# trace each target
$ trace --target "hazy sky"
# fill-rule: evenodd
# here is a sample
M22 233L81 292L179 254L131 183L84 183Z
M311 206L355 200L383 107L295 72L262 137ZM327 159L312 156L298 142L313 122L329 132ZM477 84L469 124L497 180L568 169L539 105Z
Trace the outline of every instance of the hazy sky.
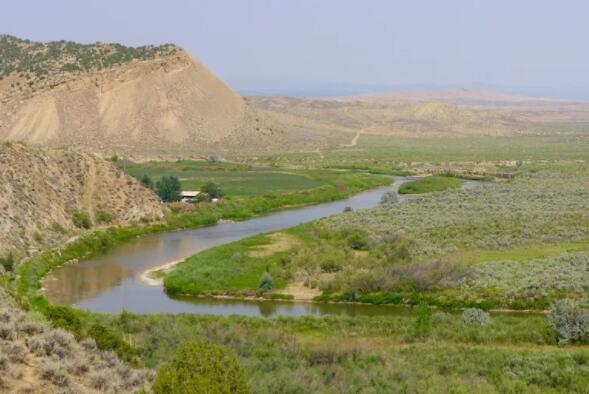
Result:
M132 45L173 42L182 46L236 88L316 86L332 85L349 86L361 85L516 86L534 88L589 89L589 1L583 0L315 0L158 0L40 1L12 0L3 2L0 17L1 32L41 41L64 39L83 42L112 41Z

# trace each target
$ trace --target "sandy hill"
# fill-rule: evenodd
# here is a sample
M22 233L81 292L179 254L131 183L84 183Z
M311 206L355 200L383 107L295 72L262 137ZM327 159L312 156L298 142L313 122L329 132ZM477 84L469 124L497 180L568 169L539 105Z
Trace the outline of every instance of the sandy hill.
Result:
M114 225L147 219L153 220L163 216L160 204L153 192L145 188L135 179L123 173L108 162L92 154L77 153L69 150L32 148L16 143L2 143L0 149L0 257L6 257L9 252L31 253L40 247L67 239L77 227L80 227L79 218L85 213L94 224ZM78 215L78 222L74 219Z
M380 101L401 100L417 102L425 102L440 101L456 105L475 106L507 106L525 104L535 104L565 102L564 100L553 99L510 94L494 91L469 89L438 90L423 90L405 91L389 93L376 93L363 95L356 97L359 99Z
M280 132L272 122L256 112L243 99L185 51L171 44L134 48L113 44L100 44L84 45L68 42L36 43L0 35L0 139L46 145L76 147L100 153L150 157L183 157L243 150L262 151L280 142Z
M305 135L321 143L326 143L331 147L337 140L340 147L355 145L362 134L376 134L386 136L424 137L504 136L519 135L586 133L589 120L589 103L512 95L496 92L460 89L449 91L420 91L374 94L357 96L324 98L252 97L247 100L259 111L278 120L289 135Z
M380 99L360 97L321 99L299 99L279 97L254 97L249 100L260 111L279 120L284 127L292 133L314 130L323 133L341 133L349 139L349 133L359 133L399 136L419 137L430 136L508 135L520 126L518 119L509 114L496 111L475 109L440 101L422 102L394 99Z

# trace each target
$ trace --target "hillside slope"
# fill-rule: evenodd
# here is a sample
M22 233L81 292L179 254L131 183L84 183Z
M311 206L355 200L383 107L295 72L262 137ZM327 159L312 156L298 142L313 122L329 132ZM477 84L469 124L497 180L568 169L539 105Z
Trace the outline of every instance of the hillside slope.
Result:
M335 132L356 132L394 136L422 137L426 136L451 137L474 135L508 135L522 125L514 116L499 112L479 110L437 101L431 102L412 102L405 100L377 100L369 98L302 99L279 97L253 97L248 100L260 111L279 120L287 130L292 133L314 130L326 133Z
M145 188L135 179L125 174L103 159L91 154L78 153L67 150L31 148L20 144L3 143L0 148L0 257L6 256L10 252L32 253L37 248L63 240L70 236L76 228L73 217L81 212L88 214L92 222L97 223L102 220L105 225L123 224L144 219L152 220L162 217L161 206L153 192Z
M201 64L180 48L170 44L157 47L131 48L113 44L84 45L66 42L33 43L8 36L0 36L0 139L46 145L78 147L95 152L143 157L193 156L242 150L262 151L279 142L280 132L272 122L256 113L243 99Z
M88 339L77 342L69 332L53 328L46 323L34 319L19 310L11 298L5 292L0 286L0 393L38 393L42 394L63 393L133 393L150 387L154 375L151 371L133 369L117 359L115 353L99 350L94 340Z

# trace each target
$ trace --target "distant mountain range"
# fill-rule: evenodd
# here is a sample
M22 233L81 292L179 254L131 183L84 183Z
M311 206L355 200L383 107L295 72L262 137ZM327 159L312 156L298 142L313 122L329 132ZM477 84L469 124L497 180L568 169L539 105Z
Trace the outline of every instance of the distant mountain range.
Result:
M45 146L65 146L95 153L142 159L201 158L211 154L227 155L293 151L314 151L318 149L344 147L358 141L357 134L415 137L450 137L480 135L503 136L544 132L552 128L545 123L589 122L589 103L514 95L478 89L420 89L417 85L406 91L389 90L372 86L358 86L353 89L325 84L307 93L330 97L302 98L275 96L276 92L265 91L268 96L243 98L182 49L173 44L137 47L99 43L87 45L64 41L40 43L0 35L0 140L19 141ZM303 93L298 87L284 86L289 91ZM357 94L363 89L374 93Z
M462 90L501 92L505 94L523 96L571 100L589 101L589 87L563 88L492 85L475 85L461 86L451 85L417 84L398 85L376 84L324 83L270 83L266 82L258 83L233 81L232 85L239 93L245 96L282 96L302 98L320 98L342 96L353 96L370 94L433 91L440 92Z

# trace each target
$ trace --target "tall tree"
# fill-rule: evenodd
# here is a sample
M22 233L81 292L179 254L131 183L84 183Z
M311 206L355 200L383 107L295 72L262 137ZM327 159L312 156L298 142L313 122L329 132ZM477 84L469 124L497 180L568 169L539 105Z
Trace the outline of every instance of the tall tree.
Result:
M180 182L178 178L174 176L165 176L160 179L156 184L156 192L161 199L166 202L174 201L178 201L180 198L181 186Z

